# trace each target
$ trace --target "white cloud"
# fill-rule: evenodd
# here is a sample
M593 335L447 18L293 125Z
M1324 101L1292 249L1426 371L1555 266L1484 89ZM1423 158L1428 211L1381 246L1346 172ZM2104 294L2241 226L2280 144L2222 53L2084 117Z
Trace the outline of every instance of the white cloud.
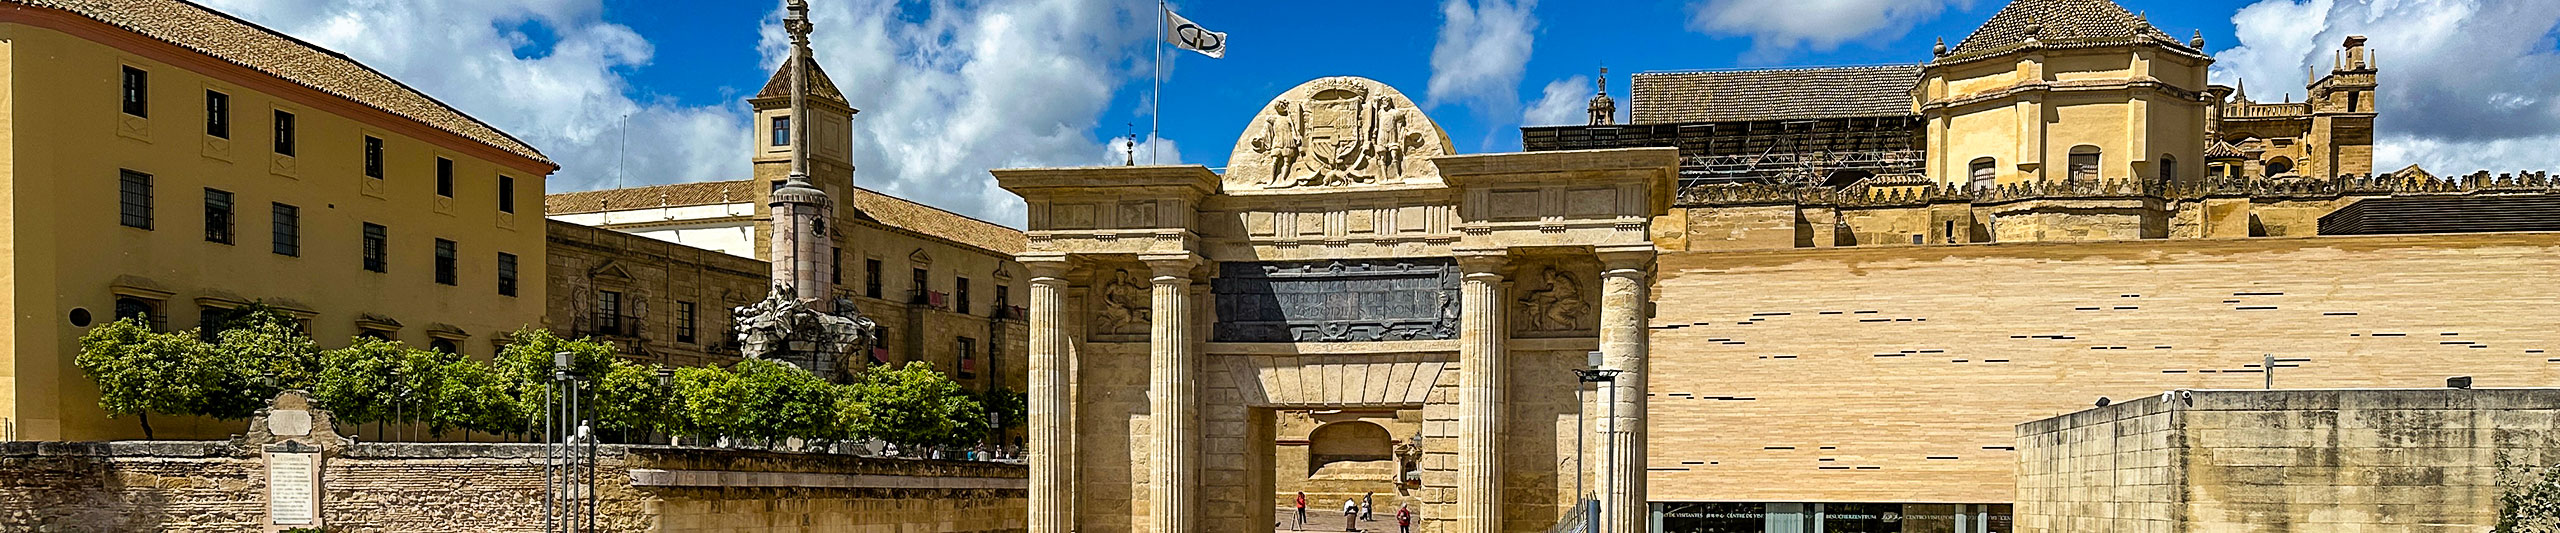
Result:
M1467 106L1482 116L1505 116L1518 109L1517 88L1525 72L1538 22L1534 14L1537 0L1443 0L1442 7L1444 21L1431 56L1432 73L1426 93L1431 105L1455 104Z
M1521 120L1521 126L1581 125L1589 122L1588 103L1595 91L1592 79L1586 76L1577 75L1553 81L1546 85L1540 98L1529 105Z
M555 192L612 186L617 168L627 165L630 185L732 178L746 173L747 136L743 111L733 106L690 107L664 102L637 101L627 96L628 84L616 70L648 64L653 46L627 27L602 20L600 0L378 0L335 2L267 2L255 0L207 0L213 7L346 54L520 138L564 167L549 182ZM533 49L533 40L518 29L535 25L558 38L548 49ZM627 157L621 125L627 115L630 122Z
M1705 0L1690 2L1689 28L1709 35L1749 37L1754 42L1750 57L1761 59L1774 59L1800 48L1829 51L1846 42L1864 40L1886 41L1900 37L1918 24L1933 19L1952 5L1961 9L1970 7L1974 0Z
M1127 137L1113 138L1104 144L1102 156L1096 164L1105 165L1124 165L1133 163L1139 165L1169 165L1181 163L1182 159L1177 143L1171 140L1150 136L1145 143L1134 143ZM1130 148L1135 144L1136 151L1133 155Z
M2560 27L2560 2L2535 0L2263 0L2234 15L2240 46L2218 53L2212 76L2216 83L2231 84L2246 79L2253 100L2272 101L2289 92L2297 102L2305 97L2306 69L2327 72L2335 50L2347 35L2367 35L2379 74L2376 167L2383 171L2417 163L2440 175L2465 173L2483 168L2505 170L2560 166L2548 147L2560 144L2560 52L2550 48L2553 30Z
M929 12L889 0L813 2L813 48L832 79L861 113L853 119L857 184L1016 227L1022 223L1024 209L1016 196L998 188L987 170L997 167L1092 165L1112 141L1092 135L1116 90L1150 68L1134 49L1154 36L1154 12L1134 3L1093 0L1038 0L987 4L934 2ZM778 27L779 11L768 18L762 44L767 69L778 67L787 53L787 41Z

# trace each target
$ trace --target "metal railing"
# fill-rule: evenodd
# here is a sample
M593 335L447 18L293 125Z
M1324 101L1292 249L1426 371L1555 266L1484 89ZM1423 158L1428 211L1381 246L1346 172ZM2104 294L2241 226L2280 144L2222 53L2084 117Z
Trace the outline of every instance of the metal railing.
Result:
M1596 531L1597 524L1592 519L1596 513L1598 502L1594 493L1585 493L1578 503L1554 524L1545 530L1545 533L1587 533Z

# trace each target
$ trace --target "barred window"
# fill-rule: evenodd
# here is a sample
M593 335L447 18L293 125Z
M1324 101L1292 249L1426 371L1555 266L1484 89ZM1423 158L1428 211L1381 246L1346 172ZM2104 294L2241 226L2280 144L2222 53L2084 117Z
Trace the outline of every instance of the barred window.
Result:
M598 291L598 300L594 316L596 332L613 335L619 335L622 331L621 309L622 303L622 294L614 291Z
M678 301L677 306L677 341L681 343L692 343L696 341L696 308L694 303L689 301Z
M500 252L497 261L498 273L497 286L499 295L512 297L517 296L517 256L513 254Z
M450 286L458 284L458 263L456 245L454 241L443 239L434 239L435 267L435 279L436 283Z
M124 169L121 173L120 186L120 204L121 222L125 226L149 230L153 228L153 214L152 175Z
M362 240L363 266L365 270L379 273L387 271L387 229L383 226L366 222L362 228Z
M286 204L274 203L272 207L272 227L273 253L286 256L299 256L299 226L298 207Z
M234 244L233 196L230 192L208 188L204 190L205 237L207 241L226 245Z

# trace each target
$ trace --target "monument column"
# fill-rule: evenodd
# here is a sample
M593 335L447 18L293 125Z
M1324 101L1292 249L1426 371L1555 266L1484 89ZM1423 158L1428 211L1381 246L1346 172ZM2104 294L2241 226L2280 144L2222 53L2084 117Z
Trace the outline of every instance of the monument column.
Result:
M1072 511L1074 462L1068 356L1072 340L1066 329L1066 299L1068 261L1063 256L1019 259L1030 271L1028 398L1029 430L1029 517L1027 527L1029 533L1068 533L1075 528Z
M1169 256L1148 255L1141 257L1152 270L1150 332L1150 423L1153 458L1149 463L1150 524L1153 533L1193 533L1198 531L1197 512L1200 439L1197 394L1197 356L1193 335L1190 288L1192 268L1199 262L1196 256L1184 254Z
M1604 416L1600 429L1607 456L1598 473L1602 515L1599 533L1643 533L1649 530L1645 468L1647 369L1649 301L1649 279L1656 253L1649 244L1635 248L1614 250L1603 248L1598 255L1603 264L1600 333L1602 369L1616 371L1613 380L1603 384L1612 390L1608 397L1614 405L1603 406L1612 416Z
M1500 533L1503 507L1503 475L1499 442L1503 429L1505 386L1505 345L1507 329L1503 313L1508 302L1504 289L1507 258L1498 251L1458 257L1462 274L1459 352L1460 374L1456 516L1458 533Z

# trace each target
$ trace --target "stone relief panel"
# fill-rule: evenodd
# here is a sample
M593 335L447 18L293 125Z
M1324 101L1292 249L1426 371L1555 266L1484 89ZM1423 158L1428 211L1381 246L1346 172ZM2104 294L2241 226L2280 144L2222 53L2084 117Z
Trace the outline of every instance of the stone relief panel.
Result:
M1146 268L1134 266L1120 266L1097 272L1094 281L1095 307L1094 333L1099 336L1143 336L1149 333L1151 321L1152 294Z
M1453 258L1420 258L1412 259L1346 260L1314 262L1222 262L1212 286L1218 320L1212 339L1218 342L1350 342L1455 339L1458 333L1459 301L1459 272Z
M1590 274L1562 266L1549 265L1533 270L1536 274L1521 279L1517 285L1520 307L1515 330L1520 337L1567 337L1596 335L1597 319L1593 306L1597 298L1594 281Z
M1224 181L1227 190L1325 189L1351 186L1438 182L1428 159L1450 153L1447 135L1399 91L1373 80L1356 77L1327 77L1307 82L1279 96L1255 117L1232 152Z

